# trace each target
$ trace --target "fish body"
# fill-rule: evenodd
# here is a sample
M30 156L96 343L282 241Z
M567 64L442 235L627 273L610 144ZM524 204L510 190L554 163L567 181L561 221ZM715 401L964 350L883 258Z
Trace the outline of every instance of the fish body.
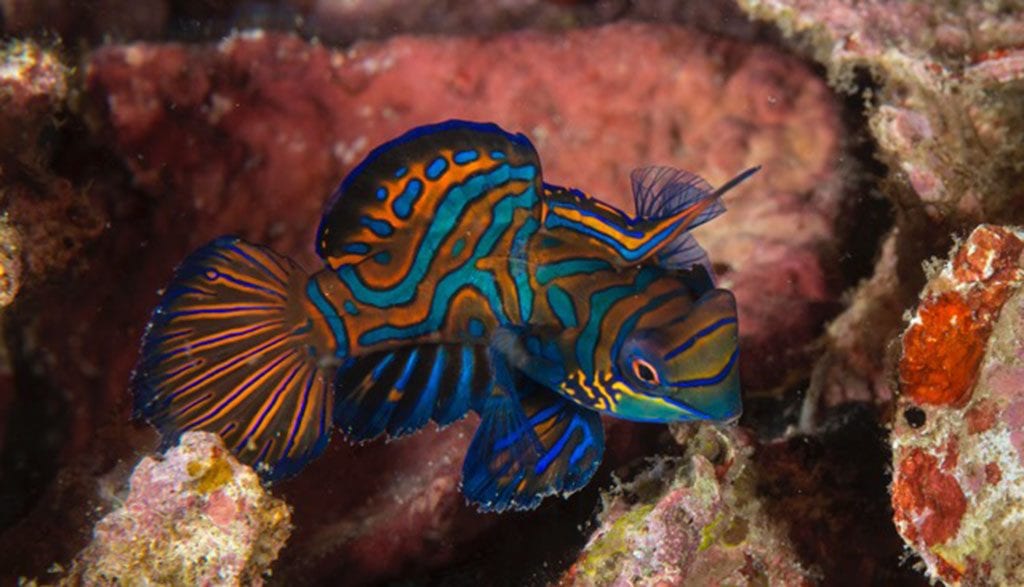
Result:
M715 192L695 176L661 167L633 173L638 216L633 217L575 190L544 184L539 157L528 140L489 124L451 121L415 129L373 151L342 181L322 219L315 244L325 268L307 277L293 262L263 247L225 236L192 254L178 269L148 328L133 381L137 411L158 426L169 443L187 429L218 431L238 454L271 480L293 474L322 451L335 425L352 441L410 434L432 421L444 426L475 410L482 417L463 466L463 492L484 511L533 508L548 494L573 492L587 483L601 460L604 442L600 413L639 421L730 420L740 415L736 307L731 293L714 286L707 257L687 230L724 211L718 197L751 171Z

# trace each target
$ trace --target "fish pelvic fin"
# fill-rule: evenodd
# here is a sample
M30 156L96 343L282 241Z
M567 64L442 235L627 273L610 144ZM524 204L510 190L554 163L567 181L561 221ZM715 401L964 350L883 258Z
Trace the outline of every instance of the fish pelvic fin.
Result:
M136 414L159 428L165 446L174 444L182 433L196 429L217 433L240 460L254 467L266 481L292 475L323 451L329 439L333 398L331 386L336 342L316 313L307 293L307 276L296 263L268 249L233 237L221 237L190 254L177 268L143 335L141 355L131 379Z

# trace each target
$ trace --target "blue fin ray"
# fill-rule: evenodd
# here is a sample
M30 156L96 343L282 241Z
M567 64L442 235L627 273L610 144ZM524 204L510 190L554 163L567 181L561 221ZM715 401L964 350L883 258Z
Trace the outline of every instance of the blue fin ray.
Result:
M335 382L336 398L334 421L350 440L359 442L372 439L386 433L391 438L403 436L419 430L432 419L442 427L463 417L471 409L478 409L484 397L490 392L492 378L485 350L471 346L436 344L426 344L375 353L355 359L338 371Z
M603 456L604 444L603 428L599 414L568 401L520 374L512 374L495 359L495 373L499 383L484 403L481 422L468 451L463 466L462 489L467 498L482 511L526 510L535 508L545 496L553 494L568 495L582 488L594 474Z

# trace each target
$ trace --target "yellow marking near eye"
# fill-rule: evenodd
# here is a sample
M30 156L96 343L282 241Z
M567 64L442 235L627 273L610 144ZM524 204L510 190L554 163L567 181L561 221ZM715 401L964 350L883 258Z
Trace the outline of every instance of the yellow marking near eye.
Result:
M574 376L575 377L577 385L585 392L590 400L594 400L596 397L592 389L587 385L584 373L582 371L576 370L570 377L571 380Z
M598 376L595 376L593 383L594 387L602 397L606 400L608 405L610 409L614 409L614 401L608 391L600 380Z
M621 394L623 394L629 397L639 397L629 386L620 381L617 381L612 384L612 389Z

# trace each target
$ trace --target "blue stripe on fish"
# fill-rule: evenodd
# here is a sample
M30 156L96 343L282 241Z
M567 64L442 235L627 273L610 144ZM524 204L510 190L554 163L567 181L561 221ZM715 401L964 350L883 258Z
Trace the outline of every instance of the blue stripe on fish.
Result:
M533 314L534 298L534 291L531 285L526 260L526 249L529 239L539 230L539 224L535 218L531 217L526 219L516 233L514 237L508 262L508 271L514 282L516 291L516 296L519 302L519 311L520 323L529 323Z
M453 160L456 164L463 165L476 161L479 157L479 153L475 150L466 150L455 153Z
M557 278L563 278L585 273L592 273L609 269L613 266L607 261L599 259L585 258L562 261L539 265L535 268L535 273L538 283L545 285L553 280Z
M450 234L470 203L496 189L500 189L512 181L531 181L536 177L537 169L532 166L513 167L505 164L486 173L474 175L464 183L451 187L436 207L436 220L432 222L421 240L410 269L399 283L392 288L381 290L370 288L361 280L352 266L346 264L338 269L338 276L359 302L381 308L388 308L411 301L414 297L418 286L427 272L441 244ZM537 200L536 190L531 186L524 193L531 204Z
M426 169L425 173L427 178L431 180L436 180L440 178L448 168L447 160L442 156L433 160Z
M406 219L410 217L414 204L423 191L424 185L420 179L412 178L406 185L402 192L393 202L392 207L396 215L402 219Z
M308 283L306 290L307 295L328 325L333 337L336 349L334 355L342 359L348 355L349 343L348 336L343 322L333 306L326 300L316 280L311 279Z
M717 373L711 377L667 382L669 385L676 388L688 388L717 385L723 381L729 374L738 359L739 349L737 348L732 353L726 365Z
M380 237L390 236L394 232L394 228L388 221L366 216L360 217L360 224L367 227L376 235Z
M700 339L714 332L724 326L737 323L737 319L734 315L729 317L722 318L710 325L700 330L687 340L676 348L671 351L664 356L664 360L668 361L689 349Z
M547 291L548 304L563 328L576 328L578 325L577 315L575 303L570 295L562 288L556 285L550 285Z

